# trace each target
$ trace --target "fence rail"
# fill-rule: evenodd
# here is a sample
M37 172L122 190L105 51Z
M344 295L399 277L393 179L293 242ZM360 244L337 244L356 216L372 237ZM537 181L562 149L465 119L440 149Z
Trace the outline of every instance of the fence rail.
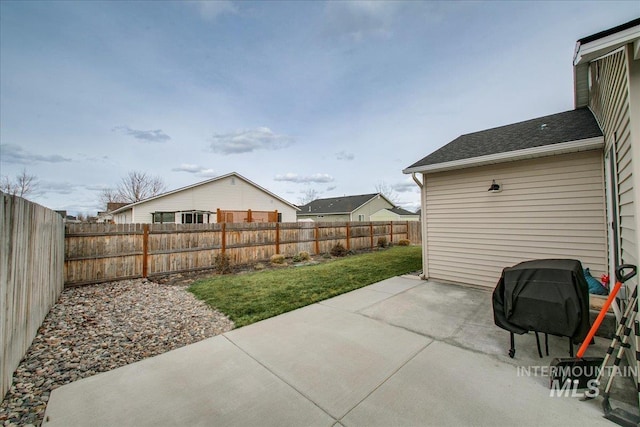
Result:
M375 247L380 237L386 238L388 242L396 243L402 239L408 239L413 243L420 243L420 223L403 221L399 222L274 223L154 224L66 224L64 274L66 287L141 277L147 277L209 269L213 268L215 257L221 253L227 254L233 264L241 264L267 260L274 254L293 256L303 251L316 254L327 253L336 243L341 243L348 249L356 250Z
M58 213L18 197L0 193L0 277L0 397L4 397L12 382L12 375L30 345L45 317L63 290L64 240L64 226L62 218Z

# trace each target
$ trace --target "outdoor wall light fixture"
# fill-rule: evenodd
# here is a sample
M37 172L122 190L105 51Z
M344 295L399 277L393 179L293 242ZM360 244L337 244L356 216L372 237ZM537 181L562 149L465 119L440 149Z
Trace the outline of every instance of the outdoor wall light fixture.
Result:
M497 184L495 180L493 180L491 185L488 190L489 192L496 193L501 191L501 188L499 184Z

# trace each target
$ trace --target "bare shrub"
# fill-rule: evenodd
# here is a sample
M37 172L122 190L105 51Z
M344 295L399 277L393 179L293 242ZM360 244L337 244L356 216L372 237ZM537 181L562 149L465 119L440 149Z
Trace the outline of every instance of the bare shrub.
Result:
M227 274L232 272L230 257L225 253L219 253L214 260L214 267L217 273L222 274Z
M340 243L338 243L333 247L331 248L330 253L332 256L337 257L343 257L347 255L347 251L345 247Z
M284 255L280 254L275 254L270 257L270 262L273 264L284 264L285 260L285 259Z

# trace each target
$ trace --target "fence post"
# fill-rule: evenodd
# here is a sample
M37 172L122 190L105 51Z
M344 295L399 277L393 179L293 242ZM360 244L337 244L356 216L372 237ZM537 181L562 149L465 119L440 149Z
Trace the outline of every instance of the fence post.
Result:
M223 254L225 253L226 249L226 223L223 222L222 225L221 232L222 230L221 244L222 248L221 249Z
M315 242L315 251L316 255L318 255L320 254L319 247L319 227L316 223L314 232Z
M247 222L249 223L253 222L252 219L252 213L251 209L248 209L247 214Z
M276 223L276 234L275 238L276 248L276 254L280 254L280 224L278 223Z
M374 223L370 222L370 235L371 247L373 250L374 246L374 235L373 224Z
M346 249L349 250L350 250L350 222L347 222L346 227Z
M149 228L149 224L143 224L143 240L142 244L143 248L142 273L142 277L147 279L148 273L148 248Z
M217 217L217 221L215 221L219 223L223 222L222 219L222 213L220 209L218 208L217 207L216 213Z
M390 243L393 244L393 221L390 221Z

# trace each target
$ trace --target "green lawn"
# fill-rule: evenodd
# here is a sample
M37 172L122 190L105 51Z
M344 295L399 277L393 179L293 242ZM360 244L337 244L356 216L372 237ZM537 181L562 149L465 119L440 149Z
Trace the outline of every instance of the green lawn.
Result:
M230 317L238 327L246 325L362 287L392 277L421 269L421 246L396 246L389 249L332 260L321 264L298 267L292 267L245 274L217 276L200 280L191 285L189 289L195 296Z

